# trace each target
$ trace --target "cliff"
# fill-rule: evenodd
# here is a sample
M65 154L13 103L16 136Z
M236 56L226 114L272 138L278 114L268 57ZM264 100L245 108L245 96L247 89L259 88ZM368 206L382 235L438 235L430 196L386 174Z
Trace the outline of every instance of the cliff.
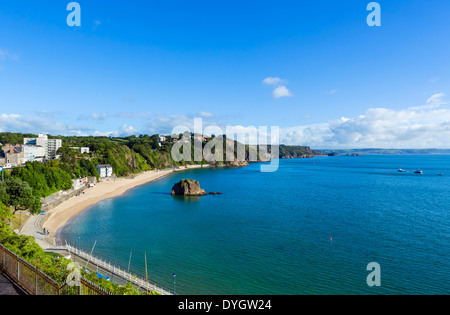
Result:
M280 159L284 159L303 158L311 158L317 156L322 156L323 154L322 152L318 151L313 151L310 147L302 146L292 146L280 145L279 148L279 153Z

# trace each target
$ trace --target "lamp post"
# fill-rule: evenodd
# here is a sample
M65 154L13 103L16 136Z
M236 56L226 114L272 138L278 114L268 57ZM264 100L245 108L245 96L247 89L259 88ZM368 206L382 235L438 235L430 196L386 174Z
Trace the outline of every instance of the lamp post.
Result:
M174 289L173 290L175 296L176 294L176 275L174 272L173 276L174 282Z

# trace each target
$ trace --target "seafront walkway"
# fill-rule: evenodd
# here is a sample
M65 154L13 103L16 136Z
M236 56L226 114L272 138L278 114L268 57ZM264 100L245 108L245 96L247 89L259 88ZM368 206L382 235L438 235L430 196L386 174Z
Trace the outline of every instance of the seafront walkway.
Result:
M53 239L48 235L43 233L42 222L45 217L44 213L39 215L30 216L19 232L20 234L24 235L33 236L38 244L46 251L49 252L63 253L71 256L72 260L77 262L85 268L88 267L88 269L110 274L110 277L116 282L123 284L129 282L142 291L155 291L163 295L173 295L170 291L164 289L154 284L139 278L123 270L119 267L84 252L69 245L56 246Z
M43 232L42 222L45 217L44 213L39 215L31 215L18 232L18 234L34 237L39 246L45 250L45 249L49 247L54 246L54 241L52 237Z
M85 252L67 244L47 248L46 251L57 252L65 252L70 255L72 260L80 264L81 268L87 268L92 271L100 272L104 273L105 271L111 275L111 281L117 282L119 284L124 284L129 282L141 291L155 291L162 295L173 295L173 293L168 290L166 290L155 284L144 280L137 277L124 270L120 269L120 267L105 261Z

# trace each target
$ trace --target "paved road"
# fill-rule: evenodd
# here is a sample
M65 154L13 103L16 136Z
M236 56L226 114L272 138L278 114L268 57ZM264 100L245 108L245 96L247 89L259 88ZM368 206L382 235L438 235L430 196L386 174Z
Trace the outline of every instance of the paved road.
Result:
M23 293L18 290L14 287L10 281L1 274L0 275L0 295L23 295Z

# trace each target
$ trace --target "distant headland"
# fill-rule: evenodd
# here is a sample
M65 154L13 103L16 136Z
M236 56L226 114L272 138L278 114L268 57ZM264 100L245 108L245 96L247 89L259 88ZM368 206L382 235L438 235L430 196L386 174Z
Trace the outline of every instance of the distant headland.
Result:
M337 156L338 155L344 156L349 155L450 155L450 149L392 149L370 148L365 149L338 149L334 150L330 149L325 149L321 151L326 155L333 156L333 155Z

